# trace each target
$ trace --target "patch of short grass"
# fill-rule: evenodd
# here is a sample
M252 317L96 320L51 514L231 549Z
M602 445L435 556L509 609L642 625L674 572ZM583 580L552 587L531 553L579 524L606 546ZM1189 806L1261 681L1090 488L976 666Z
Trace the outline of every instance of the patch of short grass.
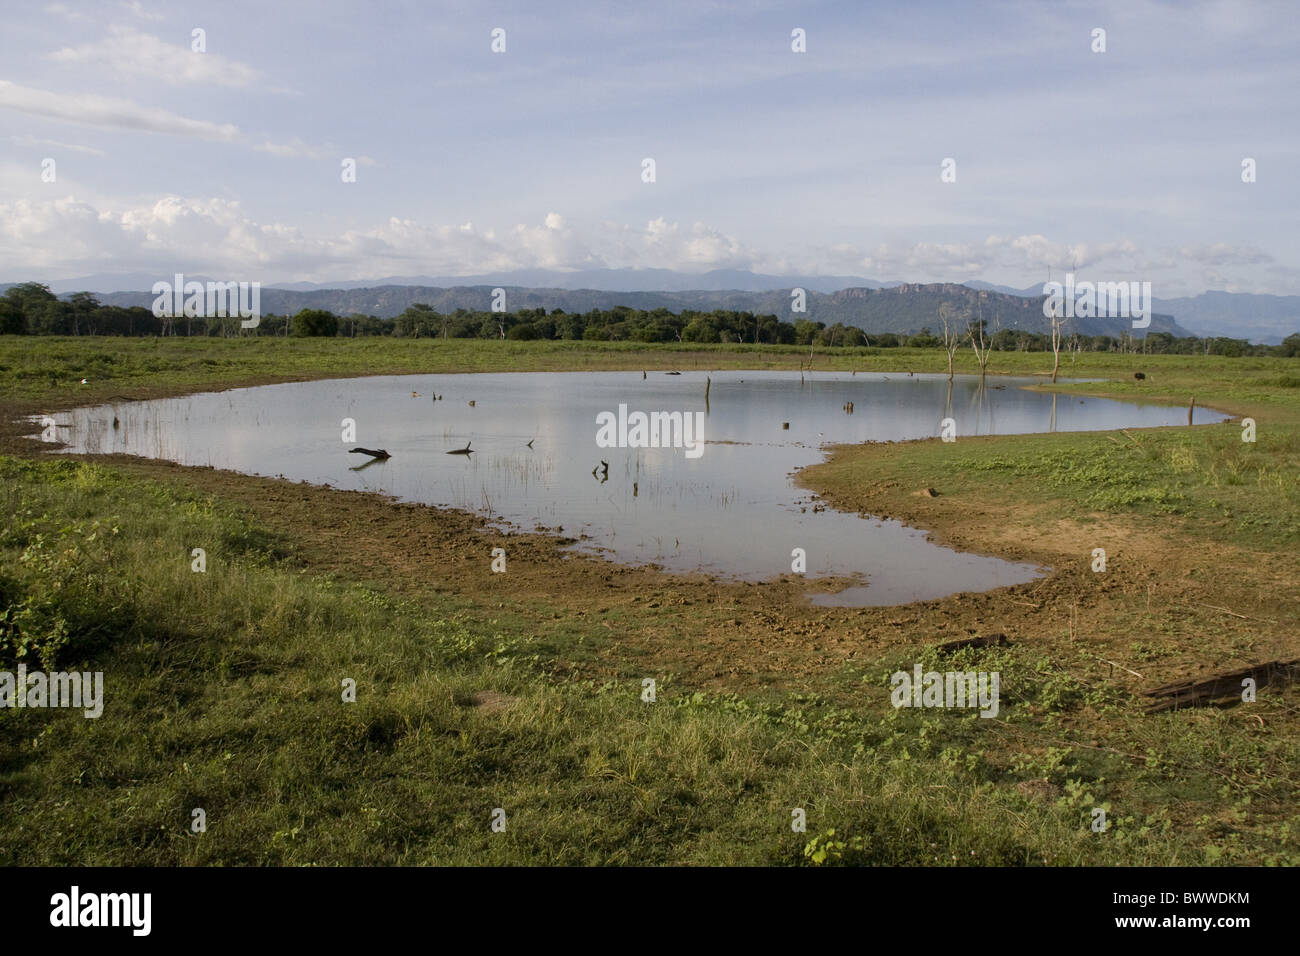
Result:
M1214 735L1172 735L1168 754L1157 750L1134 777L1122 760L1051 743L1047 718L1114 704L1014 648L956 662L1005 669L1011 692L1000 728L969 714L894 711L881 680L902 658L863 667L856 706L816 693L768 698L710 694L665 680L654 703L642 701L640 681L558 681L548 676L527 629L315 576L295 566L292 542L276 539L220 501L81 462L0 459L7 504L18 517L0 540L6 603L34 601L65 624L58 635L32 622L26 654L52 665L105 671L105 713L96 721L66 711L0 710L0 860L6 863L166 865L449 864L1036 864L1209 862L1209 858L1248 862L1296 860L1294 843L1271 845L1273 822L1242 824L1276 803L1290 752L1278 741L1253 754L1235 727L1213 727ZM1187 766L1206 758L1210 740L1246 771L1256 757L1277 766L1268 786L1198 797ZM1185 800L1203 800L1204 831L1161 812L1158 793L1182 785ZM1115 828L1103 839L1086 827L1092 805L1112 806ZM1014 782L1045 775L1059 791L1051 800L1025 795ZM194 546L208 549L205 573L190 570ZM507 814L504 833L489 827L495 807ZM796 807L807 813L807 832L790 827ZM206 813L207 832L191 832L192 813ZM356 703L341 699L347 679L356 681ZM497 705L474 705L486 690Z

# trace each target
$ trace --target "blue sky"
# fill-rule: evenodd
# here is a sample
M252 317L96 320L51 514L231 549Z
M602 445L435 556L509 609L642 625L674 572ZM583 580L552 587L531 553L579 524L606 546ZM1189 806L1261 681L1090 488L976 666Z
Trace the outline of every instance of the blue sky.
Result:
M521 3L76 2L7 4L0 39L0 280L57 280L95 273L180 271L267 282L348 280L396 275L461 275L513 269L659 268L860 275L885 281L990 281L1024 287L1074 266L1089 278L1151 281L1158 298L1215 290L1300 294L1300 148L1300 25L1293 3L708 3L599 4ZM1241 182L1242 158L1257 160L1257 183ZM356 183L340 181L344 157L358 161ZM940 182L943 159L956 159L956 183ZM806 30L807 53L791 51L792 29ZM491 30L506 30L506 52L491 52ZM191 51L193 28L206 30L206 53ZM1106 29L1106 53L1091 52L1095 27ZM641 181L643 158L656 160L656 182ZM55 181L42 181L43 160L55 160Z

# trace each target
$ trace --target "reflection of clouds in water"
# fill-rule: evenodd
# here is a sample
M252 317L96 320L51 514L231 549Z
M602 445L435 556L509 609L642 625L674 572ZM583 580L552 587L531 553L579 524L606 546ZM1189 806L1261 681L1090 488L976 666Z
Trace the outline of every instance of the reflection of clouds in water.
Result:
M946 376L817 374L800 387L798 373L713 372L704 456L688 460L681 449L598 448L596 416L625 402L632 410L702 412L706 372L641 378L639 373L537 373L387 377L279 385L74 412L74 451L118 451L392 495L400 499L486 512L522 527L562 527L567 536L591 535L588 547L607 549L617 560L658 562L671 570L701 570L758 580L789 573L791 547L808 549L808 576L865 574L871 600L906 600L990 587L1032 578L1032 569L987 557L962 555L935 546L914 530L799 504L808 494L791 486L790 474L823 458L822 443L930 438L948 407L958 423L958 438L977 434L1043 431L1051 427L1052 395L1018 389L1019 380L1001 379L981 392L976 378L958 376L950 389ZM1086 406L1071 398L1057 402L1057 430L1151 426L1171 418L1170 410L1088 398ZM386 448L393 458L358 472L352 446ZM342 442L342 419L356 421L356 443ZM603 458L609 465L607 481L591 474ZM469 441L474 455L446 455ZM108 427L115 412L122 423L116 434ZM1219 414L1202 410L1201 421L1220 420Z

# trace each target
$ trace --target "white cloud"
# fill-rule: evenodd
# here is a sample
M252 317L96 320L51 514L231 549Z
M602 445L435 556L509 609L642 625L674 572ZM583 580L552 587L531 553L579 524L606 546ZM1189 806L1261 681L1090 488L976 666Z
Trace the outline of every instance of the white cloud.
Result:
M123 99L89 94L67 94L21 86L8 81L0 81L0 108L6 107L46 118L105 128L159 133L225 142L245 142L238 126L184 117L166 110ZM333 150L308 144L300 138L294 137L283 143L267 139L251 148L279 157L300 157L318 160L333 156ZM101 156L105 155L101 150L48 139L25 136L10 138L23 145L45 145ZM377 165L371 157L363 156L358 159L359 165Z
M219 124L204 120L190 119L160 108L150 107L127 100L90 94L67 94L21 86L9 81L0 81L0 106L39 116L106 128L139 130L220 141L233 141L239 138L239 128L232 124Z
M695 223L684 232L678 223L668 223L661 217L649 222L640 234L624 229L621 251L624 257L641 259L651 268L742 268L754 260L754 253L746 249L740 241L700 222Z
M1130 239L1069 243L1054 241L1041 234L1007 235L992 234L981 241L928 242L885 242L865 251L843 243L820 251L813 263L801 267L782 259L783 270L763 268L754 271L829 273L851 273L877 279L919 282L983 280L1023 286L1047 280L1049 270L1058 281L1068 271L1099 281L1152 279L1156 272L1177 269L1181 262L1172 251L1146 251Z
M107 153L98 149L82 145L65 143L57 140L39 138L29 135L9 136L11 141L19 145L30 147L47 147L92 155L103 158Z
M1258 265L1272 262L1273 258L1255 245L1240 245L1223 242L1218 243L1185 245L1178 250L1178 254L1183 258L1209 266L1240 265Z
M105 39L73 47L66 47L48 55L56 62L90 65L120 76L140 76L155 81L173 84L204 84L245 88L257 81L260 73L248 65L212 52L195 53L186 45L168 43L152 35L128 26L111 26Z
M47 201L19 200L11 204L0 204L0 252L11 261L10 269L20 272L24 270L60 269L72 261L80 265L112 262L120 233L110 214L102 213L89 204L69 196Z
M6 263L9 278L63 278L99 271L188 271L239 276L266 281L331 281L410 274L465 275L522 269L661 268L693 273L728 267L772 274L855 274L877 279L927 282L981 279L1024 285L1046 278L1046 263L1058 279L1073 259L1082 277L1110 281L1150 278L1150 258L1131 240L1062 244L1041 235L990 235L983 240L946 242L884 242L866 250L846 244L776 258L704 223L681 224L659 217L640 226L612 223L576 223L553 211L539 222L498 229L470 223L433 225L396 217L366 227L315 235L287 223L256 221L236 200L171 196L143 203L92 203L66 196L0 202L0 260ZM1165 297L1203 290L1187 280L1192 277L1216 287L1245 287L1244 276L1224 274L1214 263L1178 257L1179 274L1163 278L1158 294ZM1256 282L1253 290L1295 293L1297 276L1292 272ZM1234 247L1220 244L1205 247L1213 253Z
M254 150L265 152L281 158L292 158L303 157L313 159L324 159L330 154L326 149L309 145L295 136L289 142L276 143L266 139L262 144L253 146ZM366 165L363 157L357 161L361 165Z
M334 235L313 236L292 225L256 222L236 201L168 196L151 203L100 209L69 196L57 200L24 199L0 205L0 256L14 273L57 266L68 275L111 259L116 269L170 268L179 261L189 269L242 274L257 270L283 280L321 280L420 272L453 275L526 268L569 269L609 267L652 267L694 270L746 265L748 254L737 240L699 222L688 227L656 218L641 228L607 223L579 230L559 213L549 213L540 224L519 224L500 230L472 225L429 225L395 217L367 228L350 229Z
M71 22L83 21L89 19L85 14L72 8L68 5L63 3L52 3L45 5L44 10L48 13L62 18Z
M162 15L148 11L143 6L139 0L123 0L122 6L138 18L148 21L159 21L163 19Z

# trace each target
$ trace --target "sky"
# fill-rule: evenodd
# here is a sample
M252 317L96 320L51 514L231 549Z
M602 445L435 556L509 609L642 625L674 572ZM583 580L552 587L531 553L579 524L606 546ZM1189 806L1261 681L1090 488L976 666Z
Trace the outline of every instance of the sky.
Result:
M790 3L657 0L653 3L273 2L3 2L0 36L0 281L51 281L104 273L186 273L268 284L539 269L662 268L690 272L737 268L779 275L854 275L888 282L985 281L1023 288L1069 271L1099 281L1150 281L1157 298L1225 291L1300 295L1300 42L1295 2ZM1244 159L1255 160L1255 182L1243 182ZM493 30L504 30L504 52L493 51Z

